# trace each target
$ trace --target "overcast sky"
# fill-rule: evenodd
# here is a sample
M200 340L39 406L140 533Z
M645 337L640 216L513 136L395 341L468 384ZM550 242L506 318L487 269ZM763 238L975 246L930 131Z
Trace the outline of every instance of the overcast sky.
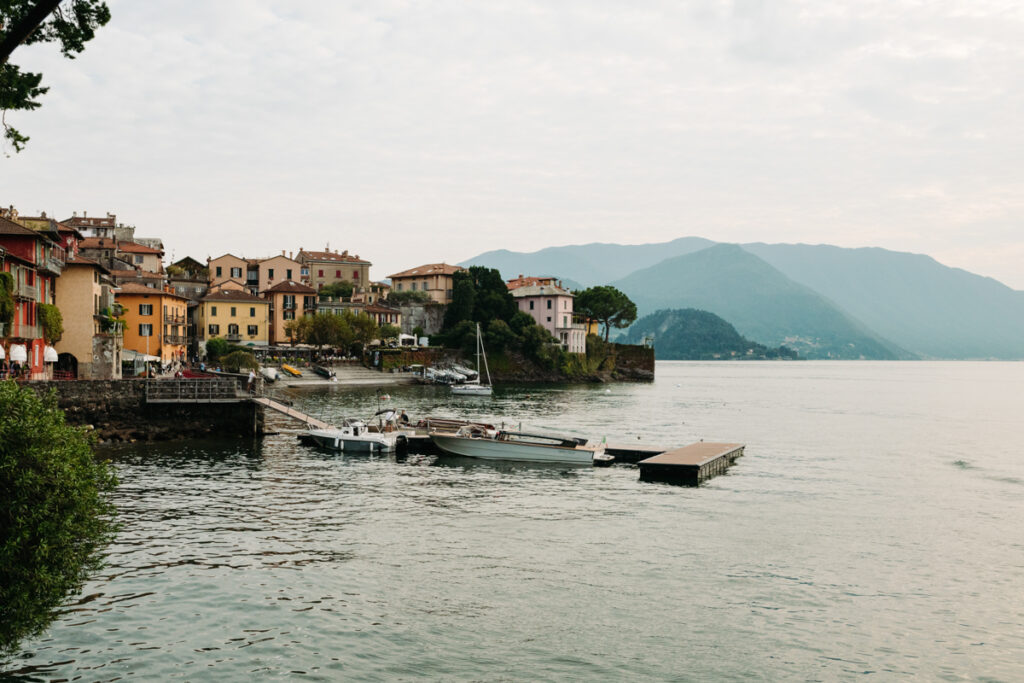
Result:
M162 236L169 256L268 255L302 247L347 249L373 262L373 279L426 262L457 262L493 248L532 251L548 246L592 242L645 243L695 235L721 241L799 242L887 248L922 253L1024 290L1024 86L1024 5L1018 1L608 2L603 0L349 1L260 0L111 0L112 20L76 61L61 59L52 45L20 48L11 61L43 73L50 92L37 112L8 114L8 120L32 138L26 151L0 160L0 201L27 213L113 212L145 236Z

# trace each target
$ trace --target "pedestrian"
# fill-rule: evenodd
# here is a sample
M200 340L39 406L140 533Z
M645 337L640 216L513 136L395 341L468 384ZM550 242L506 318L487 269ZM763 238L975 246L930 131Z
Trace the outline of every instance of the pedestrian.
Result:
M250 369L250 372L248 376L248 390L251 394L254 390L256 379L256 375L254 370Z
M410 420L404 409L402 410L399 418L399 422L404 425L408 425Z

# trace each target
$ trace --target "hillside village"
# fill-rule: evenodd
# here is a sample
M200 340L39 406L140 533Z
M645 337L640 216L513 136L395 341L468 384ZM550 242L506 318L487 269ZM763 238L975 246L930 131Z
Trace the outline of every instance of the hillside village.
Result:
M90 216L84 212L59 221L48 215L24 216L12 206L0 210L0 282L8 291L8 314L0 308L0 375L34 379L116 379L133 375L147 362L170 374L205 357L207 341L219 339L262 355L285 354L299 341L297 320L320 313L348 313L363 318L379 338L393 334L393 344L419 344L442 329L446 307L453 301L453 277L465 267L440 263L418 265L375 281L371 276L371 261L347 250L298 248L262 258L246 258L229 253L203 262L188 256L165 266L163 240L136 234L136 227L119 222L116 215ZM574 294L555 279L521 276L505 283L519 311L527 313L550 336L549 343L571 354L585 354L587 333L597 333L597 324L574 315Z

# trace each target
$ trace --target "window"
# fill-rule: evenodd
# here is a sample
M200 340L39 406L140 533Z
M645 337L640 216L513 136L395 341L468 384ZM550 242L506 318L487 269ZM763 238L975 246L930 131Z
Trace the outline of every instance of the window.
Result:
M216 316L217 314L217 307L215 306L211 306L211 314L212 316Z
M359 280L359 271L354 269L352 278L355 282Z
M237 336L239 333L239 326L236 324L228 324L228 336L233 335Z
M268 269L268 278L273 281L274 275L274 270L275 269L272 268Z
M319 271L318 269L318 277L322 277L321 278L324 276L324 272L321 268Z
M167 316L168 314L168 307L169 306L165 305L163 307L163 312L164 316Z
M303 267L300 269L300 273L302 277L308 277L310 271L309 271L308 267Z
M153 314L153 304L141 304L139 307L139 315L143 315L148 316Z
M341 274L341 270L336 270L336 274L335 277L339 279L342 277Z
M143 256L138 254L137 254L135 255L134 256L134 263L138 265L143 263Z
M222 275L222 268L221 266L217 266L216 269L216 275L217 277L221 277Z
M398 284L397 282L397 291L403 291L403 285L400 281Z
M283 313L283 320L295 320L295 314L294 310L284 310Z
M139 324L139 336L147 337L152 336L153 328L153 324Z
M239 267L232 267L230 271L231 273L231 277L233 278L238 277L240 278L242 274L241 268Z
M416 282L412 282L411 285L411 291L417 291L417 284Z
M568 327L567 318L567 316L563 316L563 320L562 327Z
M552 300L550 299L548 299L546 303L546 306L548 310L552 309Z
M212 336L219 334L219 324L211 324L208 326L209 334Z
M293 279L292 274L292 269L286 269L286 279L291 280Z
M546 320L549 324L552 320L552 319L549 315L546 319Z
M530 310L534 310L535 306L535 302L531 300L529 303L529 308Z
M251 307L250 310L250 317L255 317L256 315L255 311L256 311L255 307Z
M232 306L231 308L230 306L230 313L231 317L236 317L236 307Z
M247 325L247 332L250 337L254 337L258 335L258 325Z
M422 284L422 289L423 291L427 291L428 289L428 281L424 281Z

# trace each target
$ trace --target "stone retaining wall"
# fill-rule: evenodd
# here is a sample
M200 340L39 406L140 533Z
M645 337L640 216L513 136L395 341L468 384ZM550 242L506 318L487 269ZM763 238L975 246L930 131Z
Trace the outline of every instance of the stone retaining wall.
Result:
M127 379L121 380L34 381L23 383L43 396L51 390L56 392L59 407L64 411L69 424L92 426L101 441L154 441L184 439L202 436L250 436L263 432L263 407L248 401L233 403L159 403L147 404L145 400L145 380Z

